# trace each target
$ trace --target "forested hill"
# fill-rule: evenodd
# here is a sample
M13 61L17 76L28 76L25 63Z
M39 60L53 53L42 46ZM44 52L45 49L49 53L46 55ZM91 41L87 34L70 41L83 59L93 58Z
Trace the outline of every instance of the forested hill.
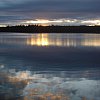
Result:
M100 33L100 26L44 26L30 25L26 26L22 25L18 26L14 26L0 27L0 32L13 32L28 33Z

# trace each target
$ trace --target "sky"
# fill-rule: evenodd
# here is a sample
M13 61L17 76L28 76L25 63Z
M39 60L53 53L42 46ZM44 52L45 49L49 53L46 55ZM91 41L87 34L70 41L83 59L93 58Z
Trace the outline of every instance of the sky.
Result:
M10 25L29 24L33 24L48 25L83 25L100 25L100 0L0 0L0 26Z

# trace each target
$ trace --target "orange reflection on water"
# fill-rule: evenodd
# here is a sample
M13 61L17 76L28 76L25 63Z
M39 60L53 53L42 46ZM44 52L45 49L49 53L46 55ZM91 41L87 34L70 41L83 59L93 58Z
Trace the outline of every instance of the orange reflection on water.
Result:
M0 44L5 45L6 48L6 45L4 44L10 45L14 45L14 46L18 45L21 46L19 45L28 46L26 45L33 46L50 46L65 47L80 47L78 46L87 47L100 47L100 34L62 34L64 33L57 34L52 34L44 33L40 34L36 34L20 35L22 36L18 35L12 35L12 37L8 35L7 37L6 35L4 36L1 35L0 40Z
M36 37L32 36L32 37L27 39L27 45L32 45L43 46L47 46L48 44L48 35L46 34L38 34Z
M27 38L27 45L35 46L33 45L40 46L52 46L67 47L71 47L69 46L75 47L80 46L84 46L88 47L86 46L99 47L100 45L100 38L99 40L100 36L100 35L96 35L98 34L94 35L93 34L91 35L92 34L77 35L69 34L71 35L67 34L66 35L64 34L65 35L59 34L55 35L57 34L33 34L31 37Z
M82 43L83 46L87 46L98 47L100 46L100 40L95 39L93 40L85 39Z
M81 45L86 46L99 47L100 47L100 35L98 34L84 34L84 38L82 42L81 41Z
M52 35L46 34L39 34L37 35L33 35L29 38L27 38L27 45L35 46L33 45L40 46L60 46L64 47L68 46L66 47L72 46L76 46L76 40L71 39L67 38L63 38L59 36L61 35L56 36L55 34L54 37Z

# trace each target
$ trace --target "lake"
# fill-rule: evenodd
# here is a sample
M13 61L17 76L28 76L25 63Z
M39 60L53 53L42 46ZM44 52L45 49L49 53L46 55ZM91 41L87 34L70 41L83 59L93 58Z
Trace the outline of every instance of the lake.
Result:
M0 33L0 98L2 98L2 100L100 100L100 34L78 34L72 34L58 33L60 34L54 33L43 33L39 34L39 33L35 34L21 33Z

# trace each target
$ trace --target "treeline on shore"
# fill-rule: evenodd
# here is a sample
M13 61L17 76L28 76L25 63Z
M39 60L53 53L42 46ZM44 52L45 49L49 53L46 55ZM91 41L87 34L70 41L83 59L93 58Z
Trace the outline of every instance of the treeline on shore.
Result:
M13 32L28 33L100 33L100 26L52 26L54 25L50 26L45 26L31 25L26 26L24 25L20 25L18 26L14 26L0 27L0 32Z

